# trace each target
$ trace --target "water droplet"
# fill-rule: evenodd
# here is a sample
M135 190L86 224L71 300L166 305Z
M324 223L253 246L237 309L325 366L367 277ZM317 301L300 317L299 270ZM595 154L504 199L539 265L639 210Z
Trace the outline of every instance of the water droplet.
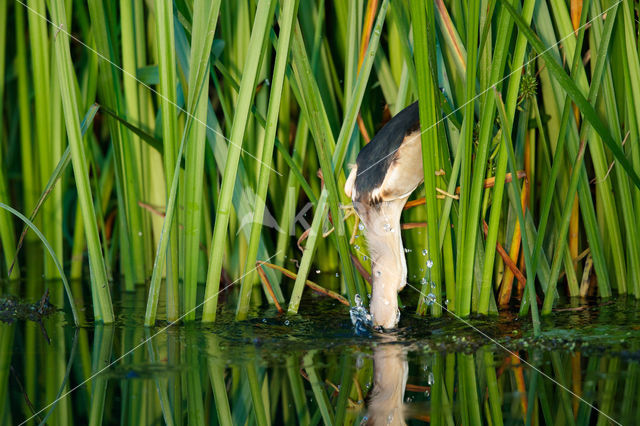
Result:
M368 259L369 258L365 255L364 257L363 255L363 261L367 261Z
M314 272L316 272L316 274L320 274L321 272L322 271L318 269Z
M433 262L430 258L428 261L427 259L426 265L428 268L432 268L433 266Z
M406 248L404 248L405 253L409 253L412 252L412 249Z
M339 273L337 273L334 275L338 278L339 277Z
M428 254L428 250L427 249L423 249L422 251L422 255L425 256Z
M368 294L368 299L371 299L372 295L371 297L371 294Z
M358 294L356 294L354 298L355 304L356 302L356 307L361 307L363 306L361 296Z
M354 245L354 249L356 250L360 250L360 249L359 245L355 244L357 245Z
M383 227L383 228L386 232L390 232L392 229L389 223L385 223Z
M432 293L429 293L428 295L427 293L427 303L430 307L436 300L436 296Z
M360 223L358 226L359 230L361 230L361 231L365 229L363 228L365 228L363 223Z
M426 278L422 278L420 282L420 283L424 285L424 284L428 283L427 282Z
M383 299L385 300L383 301L385 305L389 305L390 303L387 299Z
M431 284L431 288L434 289L436 288L436 283L432 281Z
M380 272L379 270L375 272L376 276L379 276L377 277L381 276L381 270Z
M449 299L446 299L445 301L445 305L448 305L450 303Z
M433 385L434 381L434 376L432 372L430 372L428 376L427 382L429 386Z
M144 234L141 232L142 231L138 232L138 236L142 236Z
M263 323L267 323L267 319L265 318L263 318L262 321Z
M285 320L284 325L285 323L285 327L286 326L290 325L290 321L289 320Z

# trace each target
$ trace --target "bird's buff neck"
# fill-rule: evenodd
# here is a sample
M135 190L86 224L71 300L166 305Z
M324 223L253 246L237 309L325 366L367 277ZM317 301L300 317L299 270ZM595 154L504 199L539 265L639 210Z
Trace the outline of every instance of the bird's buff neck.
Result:
M365 234L372 262L372 295L370 303L370 310L374 326L380 326L386 329L391 329L397 326L399 319L399 313L397 299L397 294L404 286L406 282L407 270L400 229L400 215L407 198L387 202L383 202L373 207L362 209L356 208L365 225Z

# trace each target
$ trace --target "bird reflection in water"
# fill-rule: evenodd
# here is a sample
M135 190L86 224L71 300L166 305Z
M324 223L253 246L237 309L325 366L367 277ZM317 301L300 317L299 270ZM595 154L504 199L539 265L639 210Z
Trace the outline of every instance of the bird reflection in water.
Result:
M374 348L373 360L374 374L374 383L367 402L367 425L405 425L405 416L404 397L408 374L408 366L406 350L402 345L396 344L397 337L386 335L383 343Z

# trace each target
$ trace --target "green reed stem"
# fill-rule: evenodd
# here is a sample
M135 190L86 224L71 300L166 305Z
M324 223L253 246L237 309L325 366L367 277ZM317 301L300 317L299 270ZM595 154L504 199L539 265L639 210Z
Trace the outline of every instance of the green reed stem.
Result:
M20 139L23 203L24 208L30 208L35 205L37 198L38 190L39 170L33 165L37 164L37 151L34 149L32 141L32 118L30 109L28 76L27 67L27 57L24 21L24 11L22 7L15 7L16 43L16 57L15 64L17 76L17 87L20 128ZM26 234L27 242L32 242L37 238L32 234Z
M420 2L411 2L411 8L413 27L416 71L421 78L418 78L418 92L420 116L422 153L427 219L428 226L427 233L428 260L432 260L431 280L437 284L434 292L435 300L432 306L432 314L436 317L441 315L442 311L441 253L438 232L439 228L438 213L438 201L436 197L436 179L435 172L440 169L439 162L437 130L437 122L439 114L436 93L437 82L433 80L436 73L432 67L437 64L429 56L435 49L435 34L427 29L435 27L435 21L432 2L424 4ZM417 309L418 313L425 314L427 307L427 300L421 296ZM421 294L431 293L429 281L422 284Z
M11 216L4 212L0 212L0 240L6 267L8 271L16 255L16 251L15 232ZM2 105L4 100L5 78L6 32L7 10L7 1L0 3L0 105ZM0 202L6 204L11 204L5 167L0 167ZM3 148L1 148L4 144L4 120L0 113L0 165L5 165ZM20 276L19 266L17 265L8 275L10 279L18 279Z
M75 74L73 69L69 47L69 38L66 31L60 31L54 43L57 60L58 74L67 133L71 150L71 156L79 202L81 206L89 253L89 260L92 279L92 288L94 296L94 314L97 321L101 321L107 324L113 322L114 316L104 260L101 250L95 211L93 203L87 166L87 160L80 130L80 123L78 115L78 108L75 93ZM62 1L57 1L52 9L52 16L55 23L63 28L69 28L66 23L65 8Z
M125 276L125 287L126 291L132 291L135 283L145 282L144 232L141 208L137 204L140 199L141 181L138 168L135 161L138 157L131 142L132 135L127 132L125 127L110 119L108 123L114 150L116 165L116 193L118 200L118 218L120 223L121 267ZM99 72L98 93L104 105L121 117L125 117L125 101L121 91L120 70L115 65L115 48L111 33L114 29L109 26L109 21L104 17L109 15L108 6L95 0L90 0L88 5L92 26L92 34L95 39L96 50L100 54L102 61ZM124 78L129 79L134 77L125 73Z
M510 130L512 123L507 120L504 104L498 92L494 89L495 100L502 125L502 141L503 141L508 153L509 166L514 177L511 181L515 201L514 205L520 225L522 244L522 250L527 271L533 271L531 264L531 255L530 246L528 242L529 238L527 234L523 210L517 201L521 199L520 188L515 178L517 171ZM536 336L540 334L540 322L534 285L527 286L529 300L531 304L531 313L534 332Z
M251 290L256 277L255 266L261 232L272 161L272 157L278 122L282 92L289 50L291 35L298 4L298 0L283 0L279 26L280 30L271 87L265 132L264 133L262 157L257 183L256 203L253 218L246 262L236 312L237 318L246 318L251 296Z
M158 87L159 97L159 105L162 117L163 155L167 199L169 198L175 165L177 160L178 142L179 138L177 100L177 83L176 68L173 5L165 0L156 0L156 33L159 83ZM178 264L178 228L171 222L168 229L169 251L169 261L167 265L166 279L167 319L174 322L179 316L180 308Z
M460 297L457 293L458 314L462 316L468 316L471 310L472 293L476 291L473 273L476 251L476 241L480 225L480 211L483 193L482 189L489 150L492 138L493 123L496 107L493 96L485 96L482 103L478 144L473 162L473 170L470 189L468 193L468 203L463 204L463 195L465 182L469 183L469 177L464 178L461 182L461 191L460 216L462 221L458 232L463 232L460 243L461 254L458 258L459 274L458 285L461 289ZM512 23L505 13L499 13L497 35L489 80L490 84L496 84L502 76L506 61ZM472 141L471 127L474 117L471 99L476 94L467 90L467 102L465 118L467 127L465 131L465 143L471 145ZM471 173L471 147L467 146L465 150L462 167L463 175ZM468 73L467 84L473 86L472 79L476 77ZM468 67L471 67L471 52L468 46ZM475 17L470 22L476 21Z
M231 212L231 200L237 172L240 153L254 91L266 41L276 3L274 0L260 0L257 8L246 60L231 133L229 150L216 210L216 220L214 228L205 293L202 322L210 322L215 320L223 257L228 228L229 217Z
M191 43L188 103L187 112L194 119L187 136L185 159L185 183L184 236L185 240L184 253L184 285L183 308L185 321L195 321L195 312L200 238L202 222L202 216L204 160L209 82L209 59L221 1L210 2L206 0L199 0L194 3L193 25Z

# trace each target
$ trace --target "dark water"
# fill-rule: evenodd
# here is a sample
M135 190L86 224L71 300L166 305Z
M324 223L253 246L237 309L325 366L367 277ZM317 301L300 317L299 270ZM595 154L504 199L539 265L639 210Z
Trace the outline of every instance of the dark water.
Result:
M113 326L75 328L61 311L39 324L21 321L0 325L0 424L20 424L29 419L28 424L188 424L278 425L315 424L468 424L640 424L640 302L626 299L563 302L551 318L543 319L543 336L534 339L529 321L508 313L493 318L471 319L468 324L450 316L439 319L421 318L404 311L398 332L383 335L373 332L356 335L346 307L324 298L309 295L303 301L304 315L280 316L273 308L254 312L251 321L234 322L232 312L222 312L215 324L163 325L150 329L143 328L144 297L127 295L117 303L118 322Z

